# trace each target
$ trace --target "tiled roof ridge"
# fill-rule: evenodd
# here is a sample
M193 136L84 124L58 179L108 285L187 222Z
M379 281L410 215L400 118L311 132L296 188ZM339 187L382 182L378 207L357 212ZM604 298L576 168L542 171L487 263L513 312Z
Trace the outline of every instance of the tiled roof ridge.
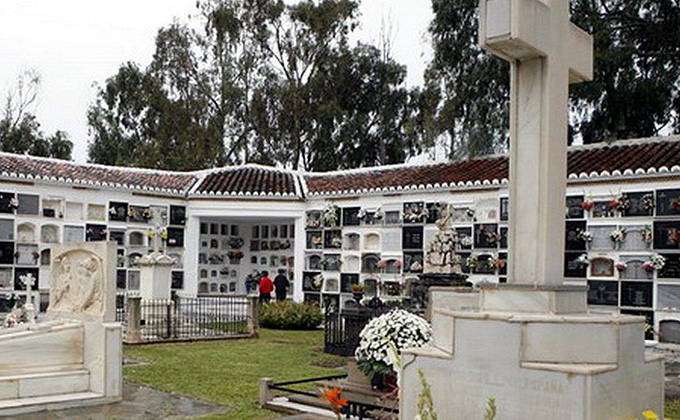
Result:
M110 165L96 163L86 162L83 163L74 161L50 157L37 156L26 154L20 154L2 151L0 155L31 160L35 160L40 161L58 164L68 164L81 167L87 167L106 170L119 170L129 172L137 172L167 175L188 176L195 175L198 171L176 171L163 169Z
M680 135L670 135L668 136L658 136L620 140L616 140L609 142L603 142L570 146L568 151L584 151L614 147L626 147L645 144L667 143L680 141Z

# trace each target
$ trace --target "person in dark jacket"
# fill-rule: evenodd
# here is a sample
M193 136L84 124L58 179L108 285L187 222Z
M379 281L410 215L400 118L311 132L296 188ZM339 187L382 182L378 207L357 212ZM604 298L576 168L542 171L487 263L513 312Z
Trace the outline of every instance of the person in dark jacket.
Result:
M277 275L274 280L274 285L276 297L276 301L283 301L286 299L287 291L288 287L290 287L290 283L288 279L285 274L286 270L284 269L279 269Z
M259 299L260 303L269 303L271 299L271 293L273 289L273 284L271 279L270 279L267 271L263 271L259 286L259 293L260 291Z

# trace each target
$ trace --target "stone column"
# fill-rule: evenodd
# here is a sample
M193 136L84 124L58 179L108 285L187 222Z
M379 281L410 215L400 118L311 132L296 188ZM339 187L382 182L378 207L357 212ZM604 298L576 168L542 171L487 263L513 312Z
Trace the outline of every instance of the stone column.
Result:
M254 337L259 337L259 321L258 302L259 296L249 295L246 297L247 301L247 329L250 334Z
M305 255L304 251L306 243L305 220L304 216L295 218L295 224L294 255L294 279L292 279L294 286L294 291L293 300L296 302L302 302L304 298L303 289L303 283L302 279L305 261L304 260Z
M125 338L126 343L130 343L133 344L142 342L141 325L141 297L127 297L127 324Z

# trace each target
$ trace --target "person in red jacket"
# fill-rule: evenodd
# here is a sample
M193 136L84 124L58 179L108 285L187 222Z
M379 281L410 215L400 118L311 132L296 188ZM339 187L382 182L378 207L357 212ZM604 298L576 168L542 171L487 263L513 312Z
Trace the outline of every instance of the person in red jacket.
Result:
M273 290L273 283L269 276L267 271L263 271L259 286L259 299L260 303L269 303L271 299L271 293Z

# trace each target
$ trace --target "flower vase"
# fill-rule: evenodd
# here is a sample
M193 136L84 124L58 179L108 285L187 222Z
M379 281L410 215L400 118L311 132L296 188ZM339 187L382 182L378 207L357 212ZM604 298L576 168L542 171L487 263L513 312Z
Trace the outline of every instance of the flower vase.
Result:
M360 305L362 300L364 296L364 292L353 292L352 294L354 299L356 303Z

